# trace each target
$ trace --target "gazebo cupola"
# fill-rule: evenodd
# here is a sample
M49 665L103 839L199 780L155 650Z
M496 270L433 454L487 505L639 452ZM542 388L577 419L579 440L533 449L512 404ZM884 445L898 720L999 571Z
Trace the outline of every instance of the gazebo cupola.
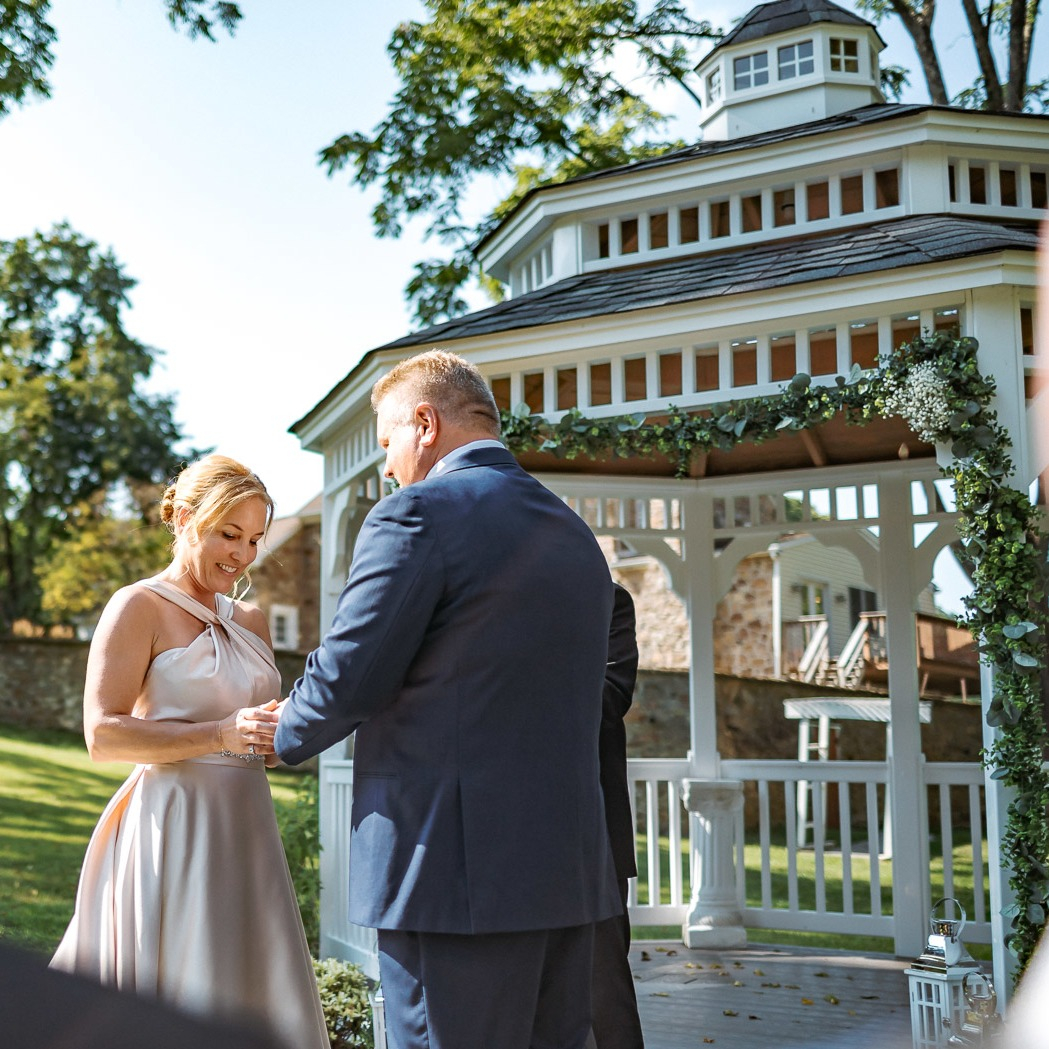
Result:
M755 7L695 68L702 85L704 113L700 123L704 140L729 140L806 123L884 101L880 86L878 54L885 46L872 24L828 0L780 0Z

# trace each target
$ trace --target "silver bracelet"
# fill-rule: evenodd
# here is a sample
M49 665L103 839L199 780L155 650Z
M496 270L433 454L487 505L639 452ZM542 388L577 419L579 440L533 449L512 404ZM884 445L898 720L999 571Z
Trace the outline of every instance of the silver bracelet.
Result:
M264 755L257 754L237 753L224 749L219 752L221 756L228 757L233 757L247 762L264 761Z

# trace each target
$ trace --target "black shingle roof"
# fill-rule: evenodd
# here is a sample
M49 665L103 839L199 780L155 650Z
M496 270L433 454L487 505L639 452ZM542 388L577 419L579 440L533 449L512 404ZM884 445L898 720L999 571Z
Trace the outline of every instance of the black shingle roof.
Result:
M923 215L804 237L788 238L721 252L711 252L655 263L621 267L578 275L494 306L406 336L373 349L312 410L290 428L293 433L352 380L354 375L376 352L446 344L454 340L661 307L783 287L954 260L1008 250L1036 252L1038 245L1037 223L1004 223L942 215Z
M811 236L783 239L723 252L709 252L663 262L631 266L578 275L488 308L388 343L379 349L399 348L694 301L968 257L1008 249L1036 251L1038 238L1034 224L1011 225L945 215L912 217Z
M828 0L779 0L775 2L759 5L753 9L737 24L735 28L721 39L710 54L728 45L761 39L789 30L823 22L873 27L872 23Z

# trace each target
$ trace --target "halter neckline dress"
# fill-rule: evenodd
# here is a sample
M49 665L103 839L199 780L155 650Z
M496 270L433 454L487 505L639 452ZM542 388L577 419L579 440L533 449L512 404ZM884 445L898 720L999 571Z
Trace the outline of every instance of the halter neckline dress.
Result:
M137 765L103 811L87 847L72 919L50 965L211 1018L263 1027L294 1049L330 1049L307 942L276 821L264 762L211 754L179 761ZM233 620L234 602L218 594L213 611L165 580L149 579L139 584L193 614L206 628L188 646L166 650L153 659L132 715L149 720L199 722L222 719L238 708L280 697L280 677L266 643Z

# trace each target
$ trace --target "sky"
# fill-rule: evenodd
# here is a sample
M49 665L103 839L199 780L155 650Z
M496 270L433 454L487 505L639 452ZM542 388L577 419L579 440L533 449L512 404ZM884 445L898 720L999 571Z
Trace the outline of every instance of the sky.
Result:
M411 224L399 240L377 239L368 216L378 194L353 187L345 174L329 178L317 162L318 151L342 133L376 126L397 86L384 49L397 22L425 15L416 0L315 0L295 5L242 0L243 19L233 39L218 30L216 44L172 31L159 0L53 0L50 18L58 33L50 99L33 101L0 121L0 240L17 237L62 221L114 252L127 274L138 280L124 323L133 336L161 352L149 389L175 396L175 418L192 447L211 447L240 459L261 475L276 500L278 516L292 514L322 490L322 461L287 432L370 350L413 329L402 291L416 260L440 251ZM938 8L938 40L952 92L962 87L972 65L958 0L948 0ZM912 68L912 83L903 101L927 101L914 51L903 31L886 22L879 30L889 46L882 59ZM666 88L657 104L682 118L672 130L687 140L697 138L696 113L680 88ZM750 9L748 3L692 3L692 12L726 28Z

